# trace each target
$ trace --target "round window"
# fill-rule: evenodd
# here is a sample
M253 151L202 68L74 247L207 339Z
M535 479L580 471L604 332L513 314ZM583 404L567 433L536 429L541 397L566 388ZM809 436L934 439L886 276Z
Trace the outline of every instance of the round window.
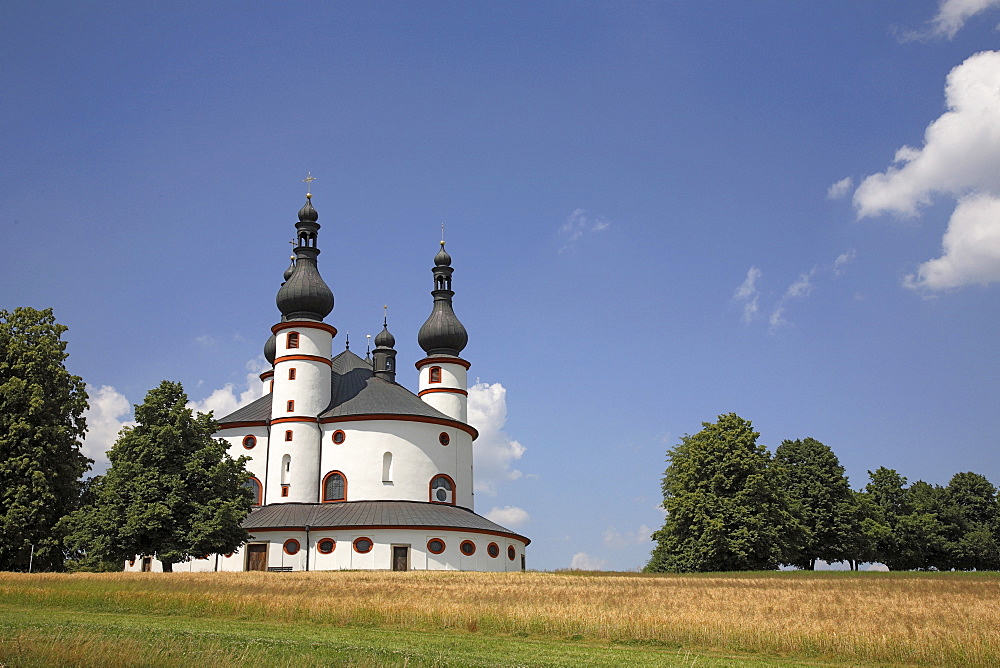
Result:
M447 500L448 496L447 491L442 488L438 488L435 494L437 500L443 502Z
M516 551L514 547L512 546L508 546L507 551L508 559L512 561L514 560L516 555Z
M135 559L133 558L129 560L129 566L131 567L135 565Z
M353 543L355 551L362 554L370 552L373 548L373 544L372 540L366 537L358 538Z
M342 444L345 442L346 438L345 432L341 430L338 430L333 433L332 439L335 444Z
M476 547L473 541L466 540L461 543L460 549L463 554L467 556L471 556L475 554L476 550Z
M439 435L439 441L441 445L446 446L450 444L450 435L446 432L441 432Z
M284 542L283 548L286 554L293 555L297 554L300 548L299 542L295 539L290 539Z
M242 444L245 449L251 449L255 447L257 443L256 437L252 435L248 435L243 438Z
M441 539L435 538L428 541L427 546L427 550L434 554L438 554L442 553L445 549L445 543Z
M499 547L495 542L491 542L487 548L487 553L491 558L495 558L499 556L500 551Z
M332 539L328 538L324 538L317 543L317 547L318 551L322 554L329 554L334 551L336 546L336 542Z

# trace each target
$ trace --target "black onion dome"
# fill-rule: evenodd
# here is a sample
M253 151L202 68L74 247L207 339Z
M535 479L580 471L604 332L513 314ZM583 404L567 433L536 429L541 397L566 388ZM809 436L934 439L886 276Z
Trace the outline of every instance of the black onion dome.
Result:
M445 249L445 243L443 240L441 243L441 248L434 258L434 262L436 266L451 266L452 259Z
M283 280L287 282L295 270L295 257L294 255L290 257L290 264L283 274Z
M264 346L264 355L267 362L273 366L276 356L276 336L272 333L270 337L267 340Z
M290 320L295 319L321 320L334 309L334 295L320 275L316 263L317 248L296 248L297 258L295 271L279 290L276 297L276 304L283 316Z
M298 220L301 222L318 222L318 213L311 203L311 198L307 197L307 201L298 213Z
M375 337L374 342L377 347L394 348L395 342L395 338L388 330L386 325L380 333Z

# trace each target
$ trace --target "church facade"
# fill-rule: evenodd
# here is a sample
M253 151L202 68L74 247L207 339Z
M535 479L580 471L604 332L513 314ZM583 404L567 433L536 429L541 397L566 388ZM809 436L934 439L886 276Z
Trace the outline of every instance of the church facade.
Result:
M275 299L282 318L272 328L264 353L272 367L261 375L264 396L220 419L216 437L227 440L232 457L246 456L255 506L243 524L253 538L233 554L209 556L173 566L175 571L332 570L336 569L522 571L529 539L474 513L473 443L478 433L467 421L469 362L461 357L469 336L452 309L452 260L443 243L433 261L433 310L416 337L426 356L417 362L418 390L415 394L397 382L395 341L386 324L374 340L375 348L363 359L348 349L332 352L337 329L324 321L334 308L334 295L318 271L318 216L309 195L297 218L295 254ZM127 565L125 570L159 570L159 563L149 557Z

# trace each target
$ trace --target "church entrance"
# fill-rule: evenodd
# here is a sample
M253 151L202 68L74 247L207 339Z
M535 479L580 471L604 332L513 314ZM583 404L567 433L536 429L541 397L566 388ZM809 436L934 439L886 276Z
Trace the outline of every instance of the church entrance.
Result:
M408 571L409 553L409 546L392 546L392 571Z
M152 568L152 557L142 557L141 572L151 572Z
M247 571L267 571L267 544L249 544L247 547Z

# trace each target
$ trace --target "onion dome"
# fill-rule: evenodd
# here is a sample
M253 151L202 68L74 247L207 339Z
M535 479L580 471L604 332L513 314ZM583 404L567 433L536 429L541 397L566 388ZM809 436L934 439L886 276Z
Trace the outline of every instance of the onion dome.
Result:
M375 337L374 342L377 347L394 348L395 342L395 337L387 330L387 323L381 332Z
M317 223L318 215L311 202L311 196L307 195L307 201L299 213L299 221L296 225L298 245L295 249L294 269L280 288L276 297L277 307L285 318L289 320L303 319L310 320L321 320L332 311L334 304L334 295L319 273L317 265L317 258L320 252L317 246L318 231L321 226Z
M272 333L270 337L267 340L264 346L264 356L268 363L273 366L276 358L276 336Z
M454 293L451 289L451 280L454 269L450 266L451 258L444 248L444 241L441 249L435 257L435 267L431 270L434 275L435 287L431 294L434 298L433 311L418 332L418 343L428 355L449 355L458 356L468 343L468 333L453 311L452 300Z
M283 280L287 282L295 270L295 257L294 255L290 257L290 265L285 271L283 275Z
M395 360L396 352L394 349L395 340L392 334L387 330L387 321L384 320L384 325L383 329L375 338L376 347L372 353L372 365L376 377L380 377L391 382L395 382Z

